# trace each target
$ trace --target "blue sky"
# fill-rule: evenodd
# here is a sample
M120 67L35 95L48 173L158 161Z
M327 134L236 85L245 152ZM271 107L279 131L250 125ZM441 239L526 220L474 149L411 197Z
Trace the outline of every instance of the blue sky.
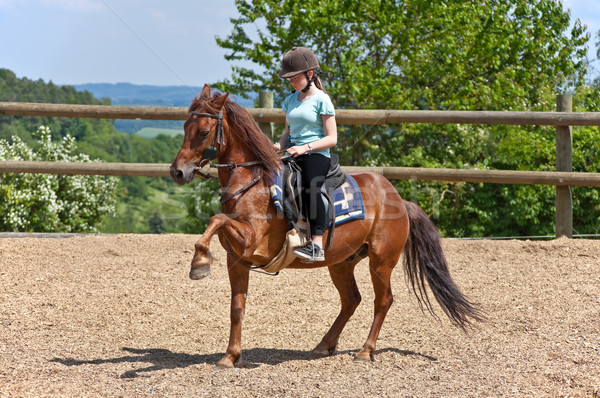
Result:
M233 0L10 0L0 0L0 68L10 69L20 77L27 77L34 80L41 79L59 84L106 83L128 82L136 84L200 86L205 83L230 77L232 64L224 59L225 51L215 44L215 35L226 37L233 29L229 19L238 15ZM579 18L593 35L600 29L600 0L563 0L564 7L570 9L572 18Z

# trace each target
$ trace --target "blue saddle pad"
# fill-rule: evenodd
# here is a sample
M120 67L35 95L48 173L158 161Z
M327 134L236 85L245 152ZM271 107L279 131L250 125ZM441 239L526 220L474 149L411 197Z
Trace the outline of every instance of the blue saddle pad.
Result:
M346 174L344 183L339 187L335 189L333 196L335 215L335 224L336 226L352 220L365 219L364 205L361 193L356 180L352 177ZM271 196L275 206L284 215L282 202L283 198L282 179L282 175L278 174L270 188Z

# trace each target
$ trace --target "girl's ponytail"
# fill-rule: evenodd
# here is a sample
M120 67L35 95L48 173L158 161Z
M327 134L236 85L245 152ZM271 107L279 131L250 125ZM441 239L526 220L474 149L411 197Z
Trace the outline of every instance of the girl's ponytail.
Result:
M319 76L315 70L315 76L316 76L314 81L315 87L316 87L321 90L325 93L327 93L326 89L325 89L323 84Z

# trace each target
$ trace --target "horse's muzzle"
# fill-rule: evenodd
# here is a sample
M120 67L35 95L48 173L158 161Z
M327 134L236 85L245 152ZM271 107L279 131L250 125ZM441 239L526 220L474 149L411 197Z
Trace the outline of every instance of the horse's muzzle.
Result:
M195 167L191 167L179 168L173 163L170 168L170 173L173 179L177 184L182 185L189 183L193 180Z

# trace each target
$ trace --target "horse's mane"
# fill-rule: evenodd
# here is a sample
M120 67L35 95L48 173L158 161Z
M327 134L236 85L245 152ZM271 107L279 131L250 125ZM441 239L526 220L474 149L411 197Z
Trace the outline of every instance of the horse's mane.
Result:
M272 143L268 137L260 130L255 121L248 111L228 98L224 105L227 120L231 133L237 136L251 151L259 162L264 176L272 178L279 169L281 164L280 159L273 147ZM220 111L213 105L212 101L223 94L218 93L214 93L212 99L208 96L197 97L190 106L189 111L196 111L202 108L205 112L217 114Z

